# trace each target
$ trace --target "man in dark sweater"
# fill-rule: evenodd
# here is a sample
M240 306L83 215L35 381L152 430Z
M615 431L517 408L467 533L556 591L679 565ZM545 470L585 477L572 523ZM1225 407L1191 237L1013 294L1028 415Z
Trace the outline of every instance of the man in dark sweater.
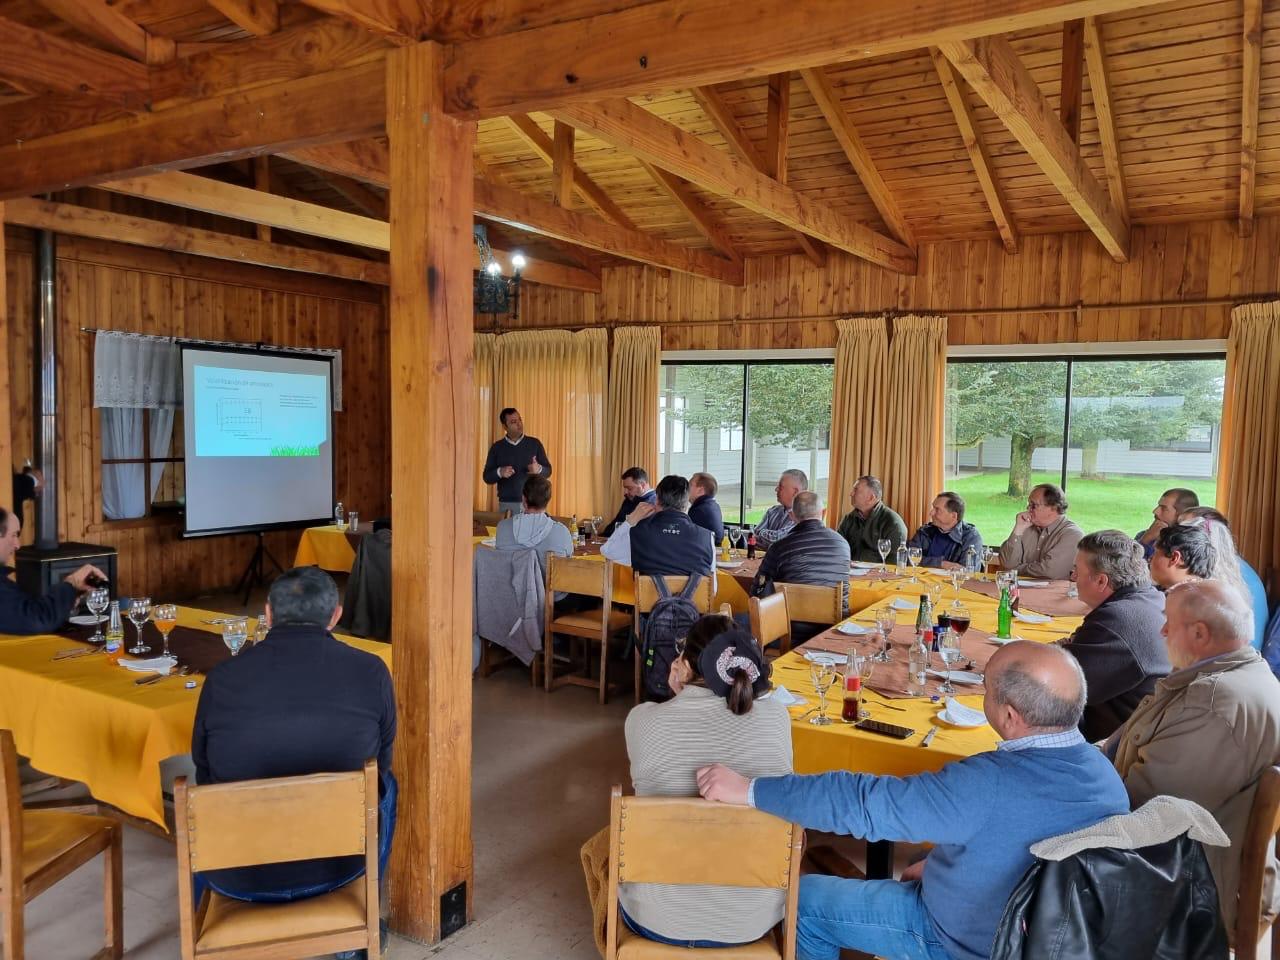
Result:
M300 567L280 576L271 586L265 611L270 630L263 642L210 670L200 695L192 738L192 756L199 784L360 770L368 759L377 757L380 781L379 875L383 873L394 830L396 785L391 772L392 748L396 733L396 707L389 671L379 658L335 639L330 632L342 614L336 586L329 575L315 567ZM211 871L201 876L217 892L239 900L281 902L314 896L336 889L363 874L363 857L357 856Z
M648 473L642 467L632 467L621 473L621 484L623 500L617 513L600 534L605 537L611 536L630 516L633 511L642 503L655 505L657 501L656 493L650 488Z
M486 484L497 484L499 511L510 511L513 516L523 511L521 501L524 482L531 475L551 476L552 467L541 442L537 438L525 435L521 416L515 408L504 408L498 416L505 430L505 435L491 446L483 470L483 479Z
M89 589L88 578L94 576L105 582L106 576L98 567L86 564L57 584L43 598L32 597L10 579L14 571L11 565L13 557L20 545L21 525L19 518L9 511L0 506L0 634L30 635L54 632L65 624L79 594Z
M847 614L850 565L850 547L844 537L824 524L821 518L824 506L820 496L813 490L796 494L791 508L796 522L790 531L769 548L752 583L752 594L760 598L775 592L775 582L842 587L844 609ZM832 624L792 622L792 643L803 643Z
M693 474L689 479L689 494L691 501L689 509L689 517L697 525L711 531L715 544L720 544L725 535L725 530L721 508L715 498L718 490L716 478L709 473L699 472Z
M965 504L963 498L951 491L943 491L933 500L929 522L920 527L907 543L907 547L919 547L922 552L922 565L927 567L962 568L972 560L972 570L980 569L983 546L981 535L973 524L964 521Z
M1103 530L1084 537L1078 543L1073 572L1081 599L1092 609L1065 645L1080 663L1088 682L1088 701L1081 724L1081 731L1090 742L1106 739L1126 721L1143 698L1155 691L1156 682L1171 672L1167 649L1161 632L1165 622L1164 597L1151 583L1141 543L1118 530Z
M647 506L640 508L622 522L600 551L606 559L631 566L636 573L663 576L714 575L714 545L711 532L695 524L688 516L688 483L683 477L673 475L662 478L656 490L656 511Z

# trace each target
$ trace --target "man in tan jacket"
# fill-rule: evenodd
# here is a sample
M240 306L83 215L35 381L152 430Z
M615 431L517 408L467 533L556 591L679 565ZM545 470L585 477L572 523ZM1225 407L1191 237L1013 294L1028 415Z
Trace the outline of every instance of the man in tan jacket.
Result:
M1231 848L1204 848L1217 885L1227 931L1234 933L1243 842L1259 775L1280 758L1280 684L1250 642L1253 635L1252 613L1236 589L1219 581L1191 580L1172 587L1167 594L1164 634L1174 672L1159 681L1153 694L1142 701L1125 725L1103 745L1123 779L1134 810L1156 795L1170 795L1194 801L1210 811L1231 840ZM1275 883L1276 860L1272 855L1263 897L1271 916L1280 908L1280 886Z
M999 561L1004 568L1016 568L1023 577L1065 580L1070 576L1075 558L1076 548L1083 535L1081 528L1065 516L1068 505L1063 489L1053 484L1040 484L1030 491L1026 510L1016 515L1013 529L999 549Z

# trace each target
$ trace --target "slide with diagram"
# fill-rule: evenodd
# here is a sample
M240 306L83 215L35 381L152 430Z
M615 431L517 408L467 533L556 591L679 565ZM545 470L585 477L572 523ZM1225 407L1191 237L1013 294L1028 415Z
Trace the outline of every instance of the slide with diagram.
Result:
M198 457L318 457L327 438L330 397L327 376L263 370L241 369L195 364L193 371L195 450Z

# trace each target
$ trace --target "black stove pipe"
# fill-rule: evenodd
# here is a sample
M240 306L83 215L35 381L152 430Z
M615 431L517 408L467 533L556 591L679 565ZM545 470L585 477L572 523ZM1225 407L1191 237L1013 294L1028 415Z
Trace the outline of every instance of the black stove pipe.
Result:
M57 469L56 398L57 377L56 358L56 249L53 231L38 231L35 254L36 284L35 297L36 339L34 355L34 440L36 465L43 474L43 492L36 502L36 549L51 549L58 546L58 494L60 483Z

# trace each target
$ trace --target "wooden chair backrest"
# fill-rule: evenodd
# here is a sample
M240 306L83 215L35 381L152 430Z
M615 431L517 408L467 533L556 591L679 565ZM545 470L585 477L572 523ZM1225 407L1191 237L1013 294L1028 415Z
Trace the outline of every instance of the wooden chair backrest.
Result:
M0 729L0 803L4 804L0 810L0 891L9 899L8 910L22 910L24 901L23 891L24 885L22 860L23 836L21 786L18 772L16 748L12 733L9 729Z
M511 511L473 511L473 526L496 527L501 520L509 517Z
M789 638L791 631L787 596L780 591L765 597L751 597L749 601L750 630L762 649L777 640Z
M617 890L620 883L706 884L787 890L785 957L794 957L794 927L804 835L802 828L752 808L715 803L696 798L622 796L621 787L614 785L611 802L607 957L616 957L617 933Z
M550 598L555 591L606 599L610 598L612 583L612 563L592 558L578 557L562 557L548 552L546 556L546 594Z
M800 622L824 624L835 624L844 618L843 608L844 604L843 585L824 586L784 583L777 583L774 588L785 595L787 611L791 622Z
M1280 833L1280 766L1272 766L1264 771L1259 779L1241 852L1241 865L1236 926L1234 937L1235 957L1239 960L1253 960L1257 957L1258 945L1268 926L1262 916L1262 899L1269 852L1280 850L1277 844ZM1280 931L1272 929L1272 958L1280 958Z
M635 575L635 608L638 615L649 612L657 602L659 595L650 575L636 574ZM692 599L698 610L703 613L710 613L713 605L716 579L714 574L701 577ZM679 595L685 587L689 577L681 576L665 576L665 581L672 595Z

